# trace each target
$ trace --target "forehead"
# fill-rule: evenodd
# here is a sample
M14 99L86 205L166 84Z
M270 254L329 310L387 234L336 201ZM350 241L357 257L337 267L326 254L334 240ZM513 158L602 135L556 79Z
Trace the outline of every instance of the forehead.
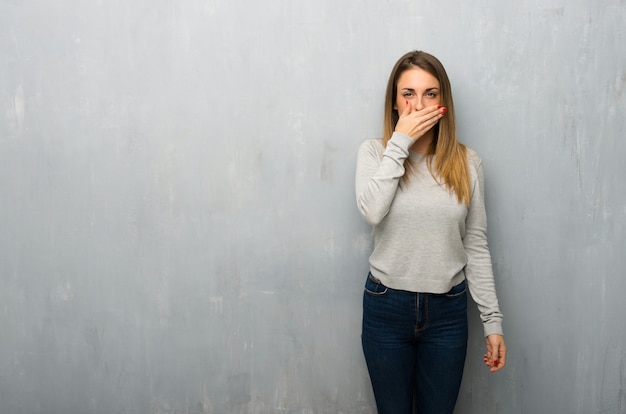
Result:
M417 89L440 88L439 80L430 73L420 68L415 67L415 68L408 69L401 73L396 84L398 89L408 88L413 89Z

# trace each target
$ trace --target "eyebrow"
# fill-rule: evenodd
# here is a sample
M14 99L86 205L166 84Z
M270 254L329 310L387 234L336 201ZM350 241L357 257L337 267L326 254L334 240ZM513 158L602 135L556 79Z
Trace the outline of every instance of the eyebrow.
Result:
M425 92L435 91L439 91L439 88L436 87L426 88ZM405 91L404 90L411 92L415 92L415 89L411 88L402 88L401 91Z

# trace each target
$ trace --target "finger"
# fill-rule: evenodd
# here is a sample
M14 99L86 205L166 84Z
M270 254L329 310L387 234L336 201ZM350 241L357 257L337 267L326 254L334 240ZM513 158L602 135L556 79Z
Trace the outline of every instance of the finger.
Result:
M429 130L435 126L444 115L440 112L432 112L420 118L415 122L424 133Z
M404 108L396 126L396 130L410 136L415 140L419 139L421 137L437 123L444 113L443 107L437 105L425 108L421 110L411 114L413 104L407 100Z
M492 355L491 355L494 366L497 366L499 363L499 354L500 356L499 349L499 344L497 343L493 344L492 345Z
M497 340L493 341L492 344L493 353L491 359L492 357L493 364L491 370L493 372L497 371L503 368L506 364L506 346L501 338L502 337L497 337Z
M444 116L448 109L439 105L430 107L425 108L415 113L416 117L416 122L424 124L431 126L435 124L440 119Z
M489 336L487 341L488 345L488 352L490 358L491 370L493 372L499 369L500 362L499 358L500 354L499 351L500 343L496 336Z
M404 117L408 116L411 112L411 106L409 101L407 99L405 102L405 107L400 117Z
M488 354L484 354L483 359L484 364L488 367L490 367L492 366L491 361L491 359L489 355Z
M503 342L499 347L499 352L498 356L499 360L499 367L502 368L506 365L506 347Z
M445 113L448 109L441 105L432 105L434 106L424 107L424 108L420 110L415 112L416 116L420 116L429 115L427 114L435 115L439 113Z
M486 339L486 343L487 351L485 355L487 359L486 363L490 368L490 372L495 372L503 368L506 362L506 346L502 335L490 335L484 339Z

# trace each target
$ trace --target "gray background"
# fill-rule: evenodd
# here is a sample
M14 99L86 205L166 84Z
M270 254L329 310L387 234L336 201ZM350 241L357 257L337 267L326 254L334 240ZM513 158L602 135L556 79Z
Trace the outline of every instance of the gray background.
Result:
M457 413L626 413L626 282L624 270L626 208L625 163L626 64L625 41L626 2L622 0L412 1L72 0L0 0L0 413L375 413L373 398L360 347L361 296L370 248L369 229L355 208L353 177L358 144L381 133L383 90L392 65L405 51L420 48L441 58L453 83L461 140L481 153L485 166L491 245L509 352L507 369L493 376L482 367L483 341L478 316L472 302L470 349Z

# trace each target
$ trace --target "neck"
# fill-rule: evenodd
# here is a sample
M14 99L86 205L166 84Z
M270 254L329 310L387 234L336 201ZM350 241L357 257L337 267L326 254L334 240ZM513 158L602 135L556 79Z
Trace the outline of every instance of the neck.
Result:
M434 131L432 129L419 139L410 147L410 151L415 152L421 154L428 154L431 145L434 139Z

